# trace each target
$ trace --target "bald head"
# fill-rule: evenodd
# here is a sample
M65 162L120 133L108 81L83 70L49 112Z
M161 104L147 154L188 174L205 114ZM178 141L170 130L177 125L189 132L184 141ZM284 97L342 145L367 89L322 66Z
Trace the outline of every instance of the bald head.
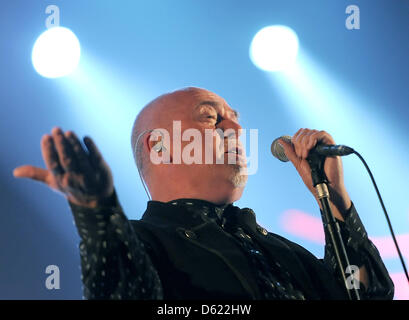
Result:
M139 113L135 119L132 131L131 142L133 152L135 160L139 166L140 170L145 170L148 168L145 164L147 157L139 146L143 135L156 128L165 128L170 132L173 120L177 120L177 114L188 110L183 110L191 107L189 102L196 95L203 93L213 94L211 92L205 89L194 87L187 87L169 93L163 94L147 104ZM138 147L136 144L138 141Z
M134 123L131 141L134 155L138 168L145 179L153 198L161 201L179 198L197 198L215 202L228 201L241 193L245 183L238 182L237 175L243 165L219 165L209 164L205 161L190 163L177 161L181 154L175 156L178 152L189 158L192 152L198 153L200 160L207 150L204 142L208 145L208 141L204 139L206 130L213 132L210 143L212 150L212 154L216 154L220 147L225 145L226 139L215 131L230 129L236 130L241 128L238 123L237 112L231 109L225 100L216 94L205 89L190 87L162 95L147 104L138 115ZM178 122L183 138L179 138L181 146L177 147L177 139L169 141L166 149L171 161L167 164L155 164L152 160L152 156L165 153L152 147L156 142L149 140L153 130L166 131L170 138L175 139L175 122ZM187 133L187 141L183 135L187 132L195 131L196 135L191 142L192 136ZM228 155L223 152L219 156L224 159ZM162 135L161 139L166 141L165 136ZM224 188L227 192L219 192ZM216 197L214 193L220 193Z

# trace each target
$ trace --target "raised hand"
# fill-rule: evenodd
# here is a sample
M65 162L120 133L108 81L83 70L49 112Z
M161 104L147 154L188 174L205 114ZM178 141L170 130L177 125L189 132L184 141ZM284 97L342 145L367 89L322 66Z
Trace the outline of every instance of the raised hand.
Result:
M288 158L293 164L300 175L304 183L318 201L316 193L312 183L310 167L308 161L306 160L311 149L315 147L318 142L334 146L335 142L331 135L324 131L305 129L299 129L293 136L290 144L281 139L280 141ZM334 214L341 220L343 220L341 213L343 213L351 207L351 201L344 185L343 171L341 158L338 156L336 157L327 157L324 164L324 170L329 182L328 186L330 193L330 200L335 207L333 208Z
M85 137L83 140L87 150L84 149L76 135L71 131L64 132L59 128L53 128L51 135L46 135L42 136L41 145L42 154L47 170L29 165L21 166L15 169L13 173L15 177L22 178L27 178L45 183L52 189L61 193L71 202L77 205L88 207L95 207L107 201L114 191L112 174L108 166L91 138Z

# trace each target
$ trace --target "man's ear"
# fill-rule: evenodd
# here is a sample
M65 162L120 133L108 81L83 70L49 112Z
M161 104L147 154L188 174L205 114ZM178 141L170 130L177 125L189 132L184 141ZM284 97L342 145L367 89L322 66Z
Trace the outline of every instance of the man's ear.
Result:
M163 145L163 143L164 142L160 141L156 143L152 148L154 151L159 153L160 152L163 150L164 151L166 151L166 149Z
M169 159L168 163L172 163L172 159L170 153L169 155L166 154L168 151L164 144L163 136L155 137L151 135L147 138L147 143L149 152L153 151L157 153L158 155L166 158L167 156L170 158Z
M157 137L155 133L148 135L147 140L148 148L149 152L152 150L158 153L162 151L166 151L166 149L163 144L163 141L161 136Z

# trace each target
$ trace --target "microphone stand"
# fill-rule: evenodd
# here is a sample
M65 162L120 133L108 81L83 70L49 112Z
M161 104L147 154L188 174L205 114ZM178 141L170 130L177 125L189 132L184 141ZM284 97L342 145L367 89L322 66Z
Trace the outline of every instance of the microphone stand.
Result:
M328 232L338 266L338 270L344 282L344 287L349 298L349 300L360 300L360 296L357 288L349 289L347 285L347 279L345 273L346 269L350 264L341 235L339 225L332 212L329 202L329 193L327 185L328 182L324 170L325 157L314 153L311 153L307 159L310 166L313 185L316 189L319 200L322 208L324 219L324 227Z

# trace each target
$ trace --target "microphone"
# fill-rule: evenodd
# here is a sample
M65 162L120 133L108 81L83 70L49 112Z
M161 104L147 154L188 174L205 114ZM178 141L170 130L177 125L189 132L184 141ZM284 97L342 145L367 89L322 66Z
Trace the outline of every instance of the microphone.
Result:
M343 156L348 155L355 152L355 150L347 146L341 145L331 145L317 144L309 153L315 153L324 156ZM271 145L271 151L274 157L278 159L283 162L290 161L285 154L283 146L279 142L279 138L291 144L291 137L287 135L286 136L282 136L274 140Z

